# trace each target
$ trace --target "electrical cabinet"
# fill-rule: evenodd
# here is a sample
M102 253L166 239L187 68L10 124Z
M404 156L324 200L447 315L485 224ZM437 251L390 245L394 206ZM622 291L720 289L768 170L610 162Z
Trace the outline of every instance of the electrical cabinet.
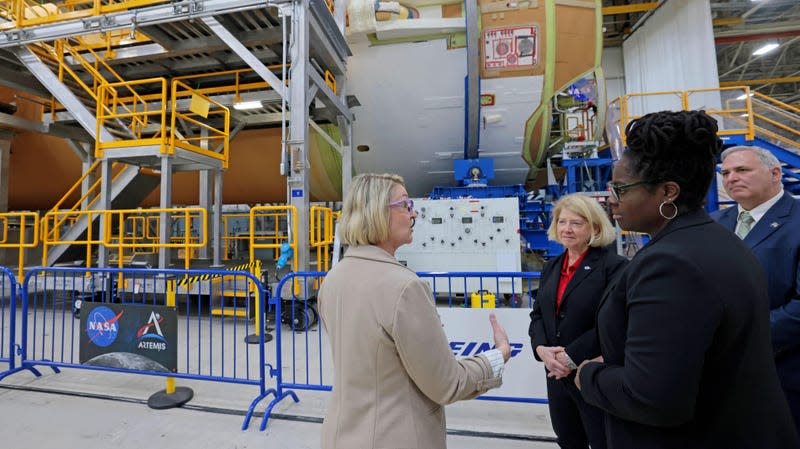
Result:
M414 199L417 216L411 244L402 246L396 251L396 258L414 271L481 272L520 272L521 268L518 198L478 199ZM468 279L466 284L461 280L451 282L449 286L446 281L438 280L434 288L438 292L468 293L483 289L500 293L521 293L521 283L520 279L486 277Z

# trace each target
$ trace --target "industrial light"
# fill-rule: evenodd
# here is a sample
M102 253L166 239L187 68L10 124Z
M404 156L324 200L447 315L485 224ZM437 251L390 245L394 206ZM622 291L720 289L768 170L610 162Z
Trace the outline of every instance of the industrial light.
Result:
M748 97L752 97L753 95L753 93L748 93L750 94L743 94L740 96L735 99L737 100L744 100Z
M233 108L237 110L244 110L259 109L263 107L261 101L245 101L243 102L238 102L233 104Z
M761 47L755 51L753 53L754 56L757 56L765 54L770 52L774 50L779 47L779 44L775 43L770 43Z

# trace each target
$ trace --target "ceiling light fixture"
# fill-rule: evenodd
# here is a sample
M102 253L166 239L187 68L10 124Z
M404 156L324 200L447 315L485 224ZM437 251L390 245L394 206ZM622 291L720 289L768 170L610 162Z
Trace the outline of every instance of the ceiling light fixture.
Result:
M763 55L772 51L779 47L779 44L775 43L769 43L759 48L753 52L753 55L756 56Z
M752 92L748 94L743 94L740 96L735 99L737 100L745 100L748 96L751 97L753 96L753 94Z
M244 110L259 109L263 107L261 101L245 101L243 102L238 102L233 104L233 108L237 110Z

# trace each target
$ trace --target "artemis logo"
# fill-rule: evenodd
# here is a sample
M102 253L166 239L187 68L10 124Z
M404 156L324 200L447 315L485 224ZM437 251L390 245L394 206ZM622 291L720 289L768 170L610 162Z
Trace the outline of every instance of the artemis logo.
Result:
M159 351L166 350L166 340L159 325L164 319L161 315L155 312L151 312L150 316L146 324L139 329L136 335L139 342L137 347L140 349L151 349Z
M494 349L494 345L487 342L477 342L473 341L469 342L459 341L452 341L449 343L451 349L456 356L465 357L476 355L489 350ZM523 347L523 343L510 343L511 349L511 357L515 356L521 352Z

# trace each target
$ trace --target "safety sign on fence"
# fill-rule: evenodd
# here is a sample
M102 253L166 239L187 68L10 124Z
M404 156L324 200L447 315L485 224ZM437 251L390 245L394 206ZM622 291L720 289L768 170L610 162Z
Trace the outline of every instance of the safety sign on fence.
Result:
M131 369L148 371L177 372L177 315L174 308L164 306L135 304L111 304L107 303L89 304L84 303L84 311L81 315L80 362L84 364L124 369Z

